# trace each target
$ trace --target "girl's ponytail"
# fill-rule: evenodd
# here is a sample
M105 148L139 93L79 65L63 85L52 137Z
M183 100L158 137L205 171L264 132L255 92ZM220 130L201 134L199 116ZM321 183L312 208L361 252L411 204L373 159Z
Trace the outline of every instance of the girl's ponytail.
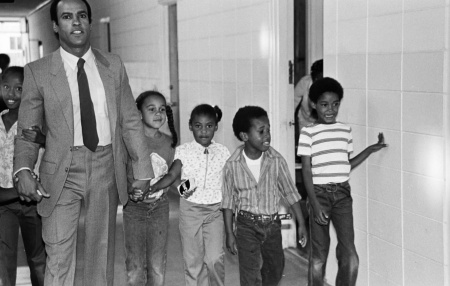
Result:
M166 105L166 109L167 119L168 126L172 136L172 142L171 147L174 148L175 148L178 142L178 137L175 129L173 116L173 112L172 108L168 105Z
M216 113L217 123L220 122L221 119L223 114L220 108L216 105L213 107Z

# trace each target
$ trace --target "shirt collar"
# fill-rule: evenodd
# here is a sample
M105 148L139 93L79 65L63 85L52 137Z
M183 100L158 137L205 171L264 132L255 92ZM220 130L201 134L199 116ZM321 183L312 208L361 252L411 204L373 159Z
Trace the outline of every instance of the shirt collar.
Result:
M64 62L65 62L74 70L76 69L79 58L71 54L65 50L61 47L60 50L61 56ZM89 68L93 68L95 65L95 57L92 51L91 46L89 49L82 57L85 61L85 64L89 66Z
M245 144L241 145L242 146L237 147L236 151L232 154L228 160L229 161L238 161L245 160L243 155ZM264 160L264 157L271 158L276 156L276 155L273 148L272 147L268 147L270 148L266 151L262 153L264 154L259 158L263 158L261 159Z
M212 140L210 145L207 147L205 147L200 144L194 140L192 142L195 149L197 149L203 151L206 149L208 149L208 151L209 151L213 150L215 145L215 141L213 140Z

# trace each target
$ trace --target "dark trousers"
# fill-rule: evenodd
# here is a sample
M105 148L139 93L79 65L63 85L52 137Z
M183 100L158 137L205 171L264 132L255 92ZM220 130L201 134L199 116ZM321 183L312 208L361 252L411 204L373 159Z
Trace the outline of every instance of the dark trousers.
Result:
M237 217L237 238L239 261L240 282L241 286L273 286L277 285L281 279L284 268L284 253L282 248L281 225L281 220L256 221L239 215Z
M125 207L123 213L124 228L125 238L126 264L128 279L127 285L134 285L163 286L164 282L167 256L167 241L169 218L169 202L166 194L163 194L156 202L148 203L129 201Z
M317 200L328 216L329 221L333 222L337 235L338 245L337 243L336 254L338 262L338 271L336 279L336 286L351 286L356 284L357 276L358 272L359 260L354 243L354 233L352 207L352 199L350 191L350 186L347 182L339 185L314 185ZM313 286L324 285L324 279L326 266L330 243L329 227L330 223L324 226L316 223L314 219L314 214L308 200L309 219L310 227L310 250L308 280L308 285Z
M9 285L16 285L17 264L18 239L20 227L28 263L30 270L30 278L33 286L40 286L44 285L44 274L46 262L45 247L42 238L42 226L41 219L37 213L36 208L36 203L28 203L17 200L16 201L6 204L0 206L0 265L0 285L10 286Z

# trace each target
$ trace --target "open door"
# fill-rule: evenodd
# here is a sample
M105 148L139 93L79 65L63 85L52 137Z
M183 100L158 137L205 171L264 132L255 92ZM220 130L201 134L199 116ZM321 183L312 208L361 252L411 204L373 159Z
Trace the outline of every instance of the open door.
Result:
M295 164L294 157L295 153L294 136L294 112L292 107L294 103L294 87L292 79L293 63L293 0L277 1L279 0L271 0L273 14L272 21L272 40L271 71L270 77L272 78L271 93L270 117L272 128L272 146L281 153L287 162L292 178L295 178ZM293 220L283 221L282 233L283 239L283 248L292 247L296 247L296 228ZM281 202L280 213L284 213L289 211L283 200Z

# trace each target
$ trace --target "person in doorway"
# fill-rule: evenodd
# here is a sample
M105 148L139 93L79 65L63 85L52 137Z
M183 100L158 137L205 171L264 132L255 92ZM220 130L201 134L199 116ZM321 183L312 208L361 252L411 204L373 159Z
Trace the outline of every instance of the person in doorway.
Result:
M20 201L14 183L12 173L13 165L14 143L14 138L17 133L17 121L21 100L24 75L24 71L23 67L14 67L7 68L3 73L3 80L1 86L2 101L6 103L8 109L0 112L0 227L0 285L7 286L11 286L16 285L18 246L19 228L22 236L30 272L30 279L33 286L44 286L44 274L46 262L45 247L42 238L42 224L41 219L37 212L36 206L36 202L28 202ZM38 138L31 133L41 133L34 130L23 130L22 134L27 140L43 142L43 134ZM34 172L37 175L38 162L35 167ZM39 152L42 154L42 147Z
M378 137L378 143L371 145L355 157L350 158L353 148L351 129L348 125L336 121L341 101L343 97L343 88L337 81L331 78L324 78L313 82L309 92L309 97L313 110L312 115L316 119L315 123L303 128L300 136L298 148L298 155L302 156L303 177L308 196L307 203L309 214L310 244L308 280L308 286L324 286L324 278L330 243L329 227L331 221L336 231L338 243L336 253L338 264L338 270L335 286L352 286L356 285L359 261L354 242L354 236L351 189L348 181L351 170L360 164L373 153L387 147L382 132Z
M311 67L309 75L302 77L295 87L294 92L294 100L296 123L296 142L298 142L298 137L302 128L316 121L311 115L312 108L308 97L309 89L313 82L319 79L323 78L323 60L321 59L314 62Z
M50 6L50 16L61 47L54 52L41 59L26 65L21 106L18 119L18 134L34 125L46 128L45 150L40 168L41 183L32 178L31 171L37 159L39 145L16 135L13 169L19 195L26 201L38 201L38 213L42 216L43 236L48 257L45 273L45 285L74 285L78 223L82 204L85 209L84 261L80 277L83 285L113 285L114 269L115 226L118 200L125 205L128 200L126 166L127 155L131 158L134 177L133 189L148 190L150 179L154 177L141 119L132 95L124 65L118 56L91 48L90 39L92 17L89 3L85 0L54 0Z
M240 286L276 286L281 279L284 268L284 253L282 248L281 227L281 217L278 213L280 197L283 197L291 207L299 224L298 231L300 244L304 247L307 241L307 233L299 202L301 198L297 191L290 175L286 161L276 150L271 147L270 123L266 111L260 107L254 106L246 106L238 110L233 120L233 129L235 136L245 144L238 147L228 160L223 170L223 181L222 190L223 194L222 205L226 236L226 247L233 255L238 254L239 260ZM236 210L236 235L233 231L232 219L234 210Z

